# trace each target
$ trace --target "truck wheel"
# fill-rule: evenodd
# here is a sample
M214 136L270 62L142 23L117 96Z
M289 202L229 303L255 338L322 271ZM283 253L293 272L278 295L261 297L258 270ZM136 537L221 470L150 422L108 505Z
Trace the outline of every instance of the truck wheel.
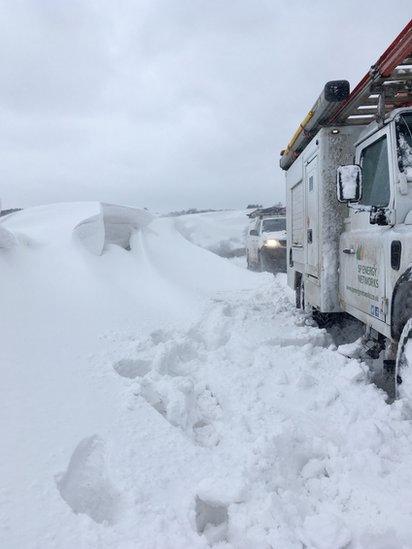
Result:
M258 259L258 271L260 272L264 272L266 269L265 261L264 256L262 252L259 252Z
M406 323L403 329L399 340L396 361L395 375L396 391L396 397L405 398L412 404L412 317Z
M315 321L317 324L319 328L328 328L332 326L335 322L335 316L331 313L323 313L313 308L312 313L312 317Z

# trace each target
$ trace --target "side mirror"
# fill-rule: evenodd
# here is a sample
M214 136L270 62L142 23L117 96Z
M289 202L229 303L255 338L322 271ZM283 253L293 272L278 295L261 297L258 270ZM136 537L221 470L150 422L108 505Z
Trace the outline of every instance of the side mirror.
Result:
M342 166L339 166L337 170L337 198L339 202L346 203L359 202L362 195L362 168L358 165L346 165Z
M258 236L258 231L256 229L252 229L251 231L250 229L249 235L252 236Z

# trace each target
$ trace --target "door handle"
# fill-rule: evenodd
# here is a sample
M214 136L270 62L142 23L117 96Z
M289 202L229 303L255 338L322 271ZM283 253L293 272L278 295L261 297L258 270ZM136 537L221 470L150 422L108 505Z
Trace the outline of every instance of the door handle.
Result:
M346 254L353 255L355 254L355 250L351 248L346 248L341 251Z

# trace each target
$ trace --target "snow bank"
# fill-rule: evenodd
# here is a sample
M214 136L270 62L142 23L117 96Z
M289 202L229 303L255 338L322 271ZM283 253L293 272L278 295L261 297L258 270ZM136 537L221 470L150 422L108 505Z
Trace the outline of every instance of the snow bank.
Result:
M118 511L125 504L133 515L137 510L124 491L132 462L123 455L118 465L127 476L121 478L112 471L114 455L121 454L122 447L133 453L151 431L163 440L165 434L150 419L150 408L130 424L139 440L134 441L123 422L124 380L144 373L143 365L118 358L112 362L107 355L120 338L139 338L160 330L187 326L198 318L199 311L210 298L221 290L246 288L250 283L250 274L229 264L222 266L220 281L210 275L218 266L219 258L189 243L176 232L170 219L157 220L150 225L126 221L120 232L107 230L114 227L113 216L103 215L105 234L96 232L94 241L101 255L90 254L73 235L91 219L102 218L102 205L97 203L51 205L24 210L0 220L0 229L18 244L0 251L0 295L3 313L0 318L1 392L0 433L4 458L0 463L1 542L8 548L35 547L119 547L121 538L104 525L118 521ZM143 462L157 450L145 448ZM108 512L103 501L108 493L112 502ZM126 537L140 539L133 527ZM172 446L176 442L173 434L165 437ZM233 272L240 276L233 286ZM125 247L125 233L130 244ZM114 222L120 217L117 209Z
M148 225L154 218L149 212L143 209L139 209L116 205L101 203L99 213L81 221L73 230L74 237L93 254L100 255L108 244L114 244L120 246L126 250L130 250L130 240L133 233L138 230Z
M337 353L327 333L312 326L305 316L294 309L284 276L248 272L185 240L172 219L157 219L130 232L130 236L105 242L101 255L91 254L73 238L73 228L101 213L100 203L53 205L17 213L0 222L0 226L16 236L19 245L0 251L0 295L4 314L0 316L1 382L0 543L9 549L26 548L206 548L211 546L234 548L394 548L409 547L412 538L410 485L412 481L412 432L410 411L402 400L387 406L382 393L369 383L366 365Z
M0 250L9 249L17 245L17 240L13 234L13 233L4 228L0 226Z
M222 212L212 212L182 216L175 220L176 227L183 236L193 243L199 246L209 250L223 257L235 257L245 254L245 244L246 236L249 220L244 211L226 211Z

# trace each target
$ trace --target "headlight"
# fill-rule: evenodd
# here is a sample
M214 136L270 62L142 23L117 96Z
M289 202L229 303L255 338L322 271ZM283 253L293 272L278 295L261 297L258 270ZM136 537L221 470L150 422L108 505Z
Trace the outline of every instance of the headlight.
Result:
M264 242L264 246L272 248L276 248L280 246L280 242L278 240L274 239L269 239Z

